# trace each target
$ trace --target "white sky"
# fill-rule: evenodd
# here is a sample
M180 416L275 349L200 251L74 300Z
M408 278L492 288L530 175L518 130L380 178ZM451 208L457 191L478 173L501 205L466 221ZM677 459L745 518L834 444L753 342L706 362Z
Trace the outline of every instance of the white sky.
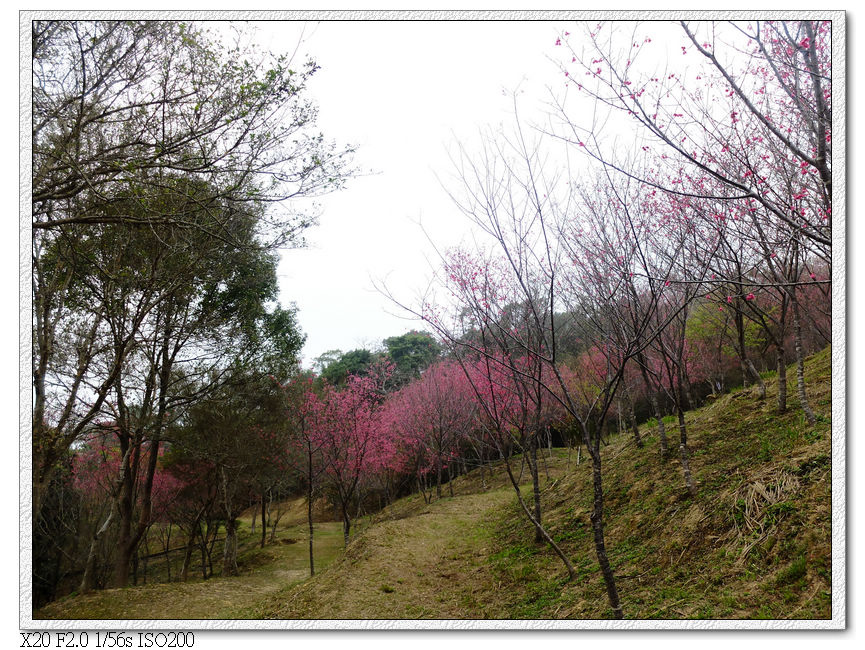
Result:
M320 109L319 127L327 138L358 145L357 166L374 173L350 180L346 189L323 198L320 225L308 231L309 249L286 251L279 269L283 303L296 302L301 325L308 337L303 356L306 364L326 350L373 346L388 336L399 335L420 324L395 315L400 310L373 289L373 280L385 279L396 295L410 301L425 286L434 252L417 222L421 221L437 245L455 245L463 238L466 222L451 203L436 175L445 180L451 169L446 148L460 139L476 139L480 129L509 120L513 103L512 91L519 88L526 112L535 112L549 85L558 91L564 88L564 79L548 56L554 54L557 24L541 22L326 22L308 25L302 52L308 52L321 65L309 88ZM280 43L295 44L298 24L260 23L261 43L276 50Z
M309 85L309 95L320 107L319 127L327 138L358 145L357 165L373 173L350 180L346 189L320 199L323 210L319 226L307 231L308 249L286 251L280 264L281 301L298 305L300 325L308 337L303 353L305 366L326 350L376 346L383 339L423 325L406 319L408 315L374 289L373 282L385 280L396 297L417 305L416 295L424 289L436 255L418 221L440 249L466 241L468 224L441 187L454 170L447 153L460 141L475 151L481 130L501 124L513 126L513 92L517 92L522 123L545 123L555 111L549 106L553 96L562 96L567 82L557 64L568 52L554 45L558 36L569 29L571 45L579 49L577 22L484 21L462 22L366 21L303 23L270 22L256 23L259 43L274 51L292 51L305 33L298 55L310 54L322 67ZM678 28L658 23L650 28L654 41L643 54L663 67L665 50L685 40ZM623 138L633 144L634 136L629 132Z

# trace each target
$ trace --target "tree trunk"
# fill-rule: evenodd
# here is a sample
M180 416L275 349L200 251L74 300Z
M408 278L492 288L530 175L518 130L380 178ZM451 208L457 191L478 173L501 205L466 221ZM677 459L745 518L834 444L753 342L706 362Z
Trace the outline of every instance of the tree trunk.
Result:
M307 510L309 534L309 564L310 576L315 575L314 566L314 535L313 510L312 489L310 484L307 495L308 506Z
M758 387L758 399L763 400L766 395L766 385L762 378L747 355L745 341L744 318L742 312L736 309L734 318L737 332L737 340L736 351L739 359L743 374L743 386L747 388L749 375L753 378L754 382Z
M696 489L692 477L689 461L689 452L687 444L687 432L684 413L682 409L678 406L677 411L680 435L679 449L685 484L688 491L692 496L696 496Z
M691 397L683 376L683 368L681 364L677 364L676 379L676 390L674 391L680 436L679 450L685 484L688 491L692 496L696 496L696 490L691 473L689 459L689 452L687 444L687 431L684 411L686 406L683 402L683 396L686 396L688 408L692 405Z
M453 461L448 463L448 480L449 496L454 498L453 483L454 479L454 475L452 469L453 465Z
M549 472L549 468L546 457L541 452L540 456L541 462L544 464L545 476L548 483L551 480ZM550 460L552 460L552 449L550 445L551 437L552 437L548 427L547 429L547 437Z
M592 460L593 508L590 518L593 530L593 536L596 554L605 584L611 608L616 619L623 619L623 613L620 603L614 575L606 553L603 516L603 492L601 468L601 458L597 448L590 452Z
M313 478L314 474L313 467L313 455L311 443L307 438L307 499L308 505L307 509L309 532L309 562L310 576L314 576L314 542L313 507L314 485Z
M277 504L276 513L269 518L271 522L269 539L271 543L276 543L276 532L278 525L283 513L278 503Z
M53 476L53 468L40 471L41 464L45 462L44 455L34 450L32 460L33 465L32 478L32 522L34 530L38 522L41 511L42 504Z
M95 589L95 576L97 552L99 541L108 529L114 517L115 508L113 503L106 519L96 532L92 538L83 576L78 591L81 593L86 593Z
M817 421L809 402L807 396L804 373L804 352L802 344L801 325L799 305L798 301L795 297L794 290L790 290L793 319L794 342L797 366L796 370L798 395L802 410L810 426L814 426Z
M117 556L115 564L114 584L118 587L124 587L128 585L132 558L136 550L137 545L133 543L132 524L135 476L137 472L140 450L140 443L128 440L121 440L121 451L127 464L122 468L121 473L123 478L117 500L117 509L119 516L119 536L117 544Z
M526 516L535 527L541 531L543 538L565 564L570 581L576 576L576 572L573 566L567 557L561 549L549 535L540 523L534 519L533 515L523 499L518 482L514 477L509 460L505 460L505 465L506 471L514 489L520 506Z
M626 396L627 413L629 421L633 434L635 443L638 448L643 448L644 445L640 435L639 427L635 415L634 404L629 391L626 386L625 390Z
M666 458L668 454L668 445L665 427L658 397L658 392L653 386L649 378L643 355L639 354L637 359L643 381L652 406L653 414L656 419L659 440L660 454L662 458Z
M164 548L165 552L165 556L167 565L167 576L168 582L171 582L171 563L170 544L172 524L169 522L166 539L166 543Z
M787 409L787 388L786 365L785 357L783 347L776 345L777 379L778 388L777 407L777 412L780 414L785 413Z
M763 400L766 395L766 385L758 371L750 359L746 358L745 363L748 370L754 379L754 381L758 386L758 399Z
M236 521L230 513L226 520L226 531L223 554L223 576L238 576L237 553Z
M347 508L347 504L343 503L342 506L343 531L344 537L344 546L347 547L349 542L350 530L351 524Z
M190 529L190 534L187 543L182 566L179 580L185 583L188 579L189 566L191 565L192 555L194 551L198 528L198 523L197 521L194 529Z
M267 531L266 520L266 515L265 494L263 491L260 497L261 499L261 533L260 548L264 548L266 543L266 535Z
M223 553L223 576L233 576L238 574L237 558L236 522L232 505L232 501L226 468L223 464L220 468L222 480L222 487L226 520L226 532Z
M540 542L544 541L542 527L541 497L540 493L539 478L538 457L537 453L538 443L536 435L532 435L530 439L530 448L529 453L530 459L529 464L533 488L534 515L535 523L535 541Z

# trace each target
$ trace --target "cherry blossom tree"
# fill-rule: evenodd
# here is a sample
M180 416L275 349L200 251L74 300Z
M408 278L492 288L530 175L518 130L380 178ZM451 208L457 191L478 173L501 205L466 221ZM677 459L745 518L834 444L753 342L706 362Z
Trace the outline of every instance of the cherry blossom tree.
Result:
M596 105L594 122L580 122L564 103L559 105L567 127L560 135L601 165L692 205L719 220L739 221L738 235L762 257L762 284L768 289L783 293L779 315L792 326L800 404L808 421L814 421L804 386L801 306L797 293L809 282L802 277L801 267L831 263L832 174L831 21L681 22L675 30L655 24L587 24L585 39L565 35L555 43L568 52L561 62L568 84ZM608 116L617 116L636 133L636 146L622 155L615 154L597 127ZM786 409L784 336L773 335L781 385L779 409ZM739 283L728 296L747 298L750 278L747 260L743 275L727 274L726 281ZM671 65L661 74L651 52L659 52L670 62L677 47L682 66ZM740 325L739 358L753 376L742 351ZM663 30L664 38L652 38L652 29Z
M348 545L351 526L350 506L356 501L363 483L368 477L374 466L375 439L380 431L377 415L378 385L372 376L349 376L343 388L339 389L325 385L321 395L313 399L310 410L312 431L311 438L320 451L324 469L323 478L329 487L340 509L343 526L344 543Z
M589 23L582 26L582 38L570 33L556 41L566 52L561 65L569 85L604 108L622 116L636 134L639 149L652 163L638 171L600 145L598 123L580 123L561 104L569 129L567 138L601 163L673 195L721 199L733 210L741 207L762 218L787 225L817 255L827 262L831 252L831 154L832 132L831 21L680 22L677 30L658 23ZM682 66L671 64L661 73L654 52L670 62L678 51Z
M313 419L318 411L319 405L318 399L314 391L314 378L311 373L297 373L285 384L281 386L284 393L284 402L288 431L288 457L296 473L302 476L306 487L307 511L307 519L309 534L309 567L311 576L315 574L314 551L314 532L313 511L315 495L318 489L319 480L324 469L321 453L322 439L316 436Z
M444 473L456 460L460 445L475 424L475 405L474 398L463 371L457 363L451 360L436 362L416 379L389 397L386 403L391 430L404 443L402 449L406 451L414 449L417 456L416 471L424 474L431 471L436 475L436 497L441 498L441 489ZM453 485L449 482L452 496Z

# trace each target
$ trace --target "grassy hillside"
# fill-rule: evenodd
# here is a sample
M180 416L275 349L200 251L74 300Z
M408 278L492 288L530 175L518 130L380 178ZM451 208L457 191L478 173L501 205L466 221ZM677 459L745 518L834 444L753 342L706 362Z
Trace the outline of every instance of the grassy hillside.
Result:
M788 413L776 415L774 378L767 375L768 395L761 403L750 390L738 390L688 414L691 467L699 490L696 498L687 495L676 454L660 459L654 428L642 428L646 447L637 450L629 435L613 440L603 451L608 552L615 572L626 618L828 618L830 614L830 355L826 350L807 361L809 396L820 421L810 428L799 413L792 382ZM543 473L544 523L578 568L578 578L567 582L564 567L546 545L533 543L533 532L519 511L503 470L481 477L478 471L454 481L454 494L428 504L418 495L409 496L363 522L346 552L338 551L338 524L320 525L324 537L330 535L332 564L312 579L303 580L305 543L246 549L241 576L183 585L176 583L111 591L64 599L36 613L44 618L161 618L169 608L175 618L608 618L611 614L593 550L589 517L592 497L588 462L576 463L576 454L559 449L547 456ZM674 450L678 433L672 422L667 429ZM283 533L305 539L300 529Z
M153 582L147 585L105 590L61 598L34 612L34 619L224 619L253 618L250 609L268 595L308 578L308 534L305 520L306 505L299 501L287 504L291 510L283 519L276 535L276 543L259 548L260 527L254 536L251 532L251 513L241 517L238 532L238 564L242 575L234 577L215 576L203 581L193 567L188 582ZM316 523L315 558L317 570L323 569L341 553L343 545L341 524L337 522ZM217 575L221 558L221 544L217 543L214 552Z
M607 549L615 572L626 618L774 618L809 619L830 617L831 503L830 446L830 350L824 350L806 364L809 397L820 422L810 428L791 399L787 414L775 414L776 385L771 381L765 403L757 403L751 391L736 391L689 415L687 422L698 496L688 497L677 459L660 460L653 431L643 451L625 439L605 450ZM555 538L565 545L581 575L574 583L563 583L563 571L548 551L531 543L530 529L514 517L502 517L496 531L501 548L490 559L505 588L498 590L509 616L516 618L606 618L611 614L591 546L589 514L592 502L587 466L546 491L546 516Z

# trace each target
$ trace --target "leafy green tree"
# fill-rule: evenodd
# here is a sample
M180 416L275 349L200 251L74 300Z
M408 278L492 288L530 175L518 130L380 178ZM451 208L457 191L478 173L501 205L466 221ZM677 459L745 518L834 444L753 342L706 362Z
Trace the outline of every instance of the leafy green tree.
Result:
M442 349L432 335L426 332L412 330L403 335L386 338L384 342L387 352L395 367L391 382L397 386L401 386L415 379L438 358Z
M33 512L38 516L44 491L64 454L100 413L110 410L107 397L123 393L130 380L120 377L124 368L136 368L140 386L156 385L144 369L156 356L154 331L172 337L205 324L218 334L204 346L211 358L244 349L237 336L269 345L272 358L289 359L300 343L293 310L268 307L276 295L273 282L258 283L274 258L250 252L303 244L302 232L314 222L313 216L285 203L285 199L312 196L341 187L350 173L351 148L339 148L314 130L318 110L306 97L306 84L319 68L312 60L301 63L245 45L242 32L234 45L225 45L202 26L173 21L36 21L31 32L33 72L32 277L33 313ZM203 341L187 335L186 351ZM200 262L203 271L191 277L189 267ZM172 265L185 267L172 280ZM147 411L140 394L131 400ZM200 378L207 363L191 372ZM256 356L265 348L253 344Z
M338 361L344 353L341 349L332 349L323 353L314 359L312 364L314 372L319 375L330 365Z
M166 225L135 229L122 224L106 224L94 227L101 244L93 246L91 260L94 271L83 276L92 287L93 298L106 311L105 349L111 351L110 361L122 360L112 378L100 410L111 422L122 460L112 495L115 504L91 544L93 552L114 519L119 527L114 581L120 586L128 584L130 563L151 522L150 500L156 463L166 427L183 418L187 409L230 380L237 368L266 368L268 372L287 373L303 341L292 309L284 309L274 302L277 297L276 256L254 245L254 219L237 212L230 221L236 238L249 242L243 247L206 236L201 229L185 230ZM122 356L112 351L129 347ZM83 579L83 591L93 586ZM133 510L140 499L140 510Z
M321 377L333 386L337 386L344 385L349 376L366 376L371 367L378 357L369 350L361 348L344 353L337 359L328 364L322 371Z
M236 575L238 571L237 560L237 516L248 503L251 495L259 493L264 484L271 484L277 472L288 471L284 456L287 448L282 389L278 384L259 374L249 374L241 370L231 381L224 384L208 398L197 403L190 409L185 422L175 441L179 457L202 461L215 467L214 476L218 484L221 506L225 520L226 534L223 555L223 575Z

